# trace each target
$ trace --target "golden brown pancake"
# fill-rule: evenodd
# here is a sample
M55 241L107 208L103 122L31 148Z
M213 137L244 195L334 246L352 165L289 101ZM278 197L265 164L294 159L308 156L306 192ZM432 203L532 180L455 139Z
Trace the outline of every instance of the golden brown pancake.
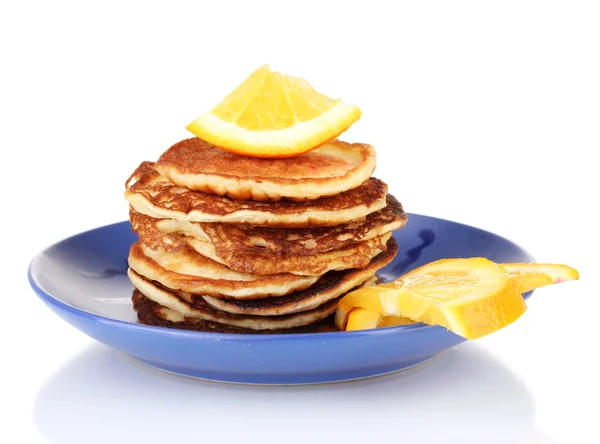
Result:
M154 281L147 280L129 268L128 275L133 284L144 296L162 306L161 312L172 322L182 322L188 319L196 319L256 330L265 330L286 329L304 326L317 322L334 313L337 307L338 299L331 300L309 311L279 316L255 316L234 314L217 310L200 299L193 305L187 302L182 296L183 292L169 289Z
M173 315L173 311L160 305L144 296L140 291L134 288L132 296L133 307L137 314L139 322L143 324L168 328L182 329L206 332L234 334L288 334L334 332L339 330L335 325L333 316L328 317L319 322L291 329L275 330L255 330L244 328L198 319L193 319L187 318L183 321L179 321L180 317L178 314ZM378 278L374 277L361 286L375 285L379 283Z
M239 155L220 149L198 138L190 138L173 145L157 161L155 167L160 173L179 186L198 191L220 195L226 195L235 199L264 201L268 200L277 201L284 198L300 201L313 200L323 197L332 196L357 187L368 180L375 168L376 161L375 150L368 144L352 144L336 140L331 141L308 153L289 159L257 158Z
M151 162L143 162L126 182L125 197L136 211L160 219L172 219L180 221L238 223L261 226L295 228L325 226L335 226L349 221L360 220L369 214L386 206L387 185L373 177L357 188L334 196L308 202L295 202L284 200L277 202L240 201L226 197L189 190L175 185L155 170Z
M371 239L381 235L401 228L406 224L407 216L399 202L392 196L387 194L387 207L370 214L363 220L351 222L333 227L297 228L271 228L240 224L218 223L204 223L152 218L130 208L130 218L134 231L138 233L144 243L155 249L161 247L167 250L177 250L184 245L180 236L171 236L170 232L180 234L213 244L217 255L224 258L228 253L238 255L244 252L266 252L294 256L311 255L344 248L355 243Z
M216 244L212 244L198 223L191 227L195 229L189 233L194 236L182 236L178 234L165 234L158 228L178 224L171 220L158 220L131 210L130 215L133 230L138 233L141 241L152 249L163 249L167 252L180 250L186 244L202 255L231 269L242 273L257 274L271 274L290 273L298 275L321 275L328 271L352 268L361 268L367 265L374 256L385 250L385 244L391 235L391 232L360 242L347 245L340 249L307 255L298 256L275 253L265 248L258 247L241 249L233 249L225 238L214 237ZM211 227L205 227L205 231L211 231ZM213 224L201 224L205 226Z
M243 273L266 275L289 273L304 276L319 276L329 271L340 270L365 267L373 257L385 250L387 242L392 233L387 233L381 236L351 245L339 250L335 250L308 256L295 256L275 254L268 251L257 250L253 251L232 252L225 249L221 250L222 257L217 253L214 245L209 242L203 242L191 237L183 237L184 241L197 252L236 271Z
M208 296L190 295L189 302L194 303L202 299L212 306L220 310L238 314L273 316L310 310L339 296L362 284L366 285L371 284L370 280L378 270L391 262L397 253L398 247L393 237L388 242L386 251L377 256L364 268L330 272L326 274L310 287L304 290L294 292L283 297L254 300L243 300L221 299Z
M199 223L195 223L174 221L170 219L157 219L138 212L131 207L129 217L132 226L132 230L144 244L154 250L163 249L167 252L177 251L182 249L186 244L183 239L183 236L178 234L172 234L171 228L177 224L188 224L195 228L194 232L194 236L205 241L209 241L209 239L202 230ZM158 226L166 228L164 232Z
M234 334L282 334L328 332L337 331L331 315L322 321L302 327L292 329L274 330L255 330L237 327L214 322L187 318L179 322L180 316L173 316L171 310L158 304L147 298L136 289L133 290L132 300L134 309L137 313L139 322L148 325L169 328L182 329L206 332Z
M187 225L193 224L200 226L205 238L214 245L219 256L223 256L225 251L233 252L244 251L269 251L277 254L298 256L303 255L312 255L329 251L342 249L350 245L371 239L401 228L406 224L407 216L399 202L392 196L387 194L387 207L370 214L363 220L355 221L333 227L295 228L277 228L255 227L250 225L217 223L215 224L182 222L183 226L183 234L197 237L195 230L186 231Z
M241 273L231 270L224 266L203 256L187 246L175 252L167 252L161 249L153 250L142 243L138 242L131 246L128 262L130 267L139 274L152 281L156 281L169 288L188 292L214 296L241 299L280 296L308 287L318 280L319 276L300 276L289 274L267 275L254 275Z

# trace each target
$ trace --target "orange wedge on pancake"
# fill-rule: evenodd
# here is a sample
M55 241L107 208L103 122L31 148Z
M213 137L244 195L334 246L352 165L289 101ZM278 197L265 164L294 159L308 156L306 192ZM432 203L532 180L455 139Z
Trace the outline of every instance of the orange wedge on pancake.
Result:
M297 156L318 147L327 141L336 138L360 118L361 112L359 108L339 100L335 100L315 91L307 81L271 71L268 65L264 65L255 71L220 103L214 108L191 123L186 128L198 137L218 147L241 155L265 158L281 158Z

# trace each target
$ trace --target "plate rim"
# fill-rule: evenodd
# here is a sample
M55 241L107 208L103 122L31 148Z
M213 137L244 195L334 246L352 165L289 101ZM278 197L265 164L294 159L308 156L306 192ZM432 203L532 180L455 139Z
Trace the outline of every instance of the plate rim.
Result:
M48 304L72 314L107 324L112 324L119 328L132 329L137 331L159 335L188 337L192 339L208 339L244 342L251 340L257 342L267 341L310 340L341 337L348 338L367 335L383 335L392 331L399 333L411 332L419 330L425 330L444 329L440 326L419 323L366 330L305 333L270 334L232 333L206 332L153 326L111 318L76 307L63 301L45 291L37 281L33 271L36 264L47 251L59 244L100 229L118 225L131 223L127 220L122 220L117 222L100 226L77 233L59 240L44 248L35 255L30 262L27 271L28 282L38 297ZM475 226L443 218L416 213L407 213L409 220L411 215L459 225L467 228L474 229L499 238L519 248L528 258L530 262L537 262L530 252L517 243L503 236ZM523 294L523 299L528 299L534 291Z

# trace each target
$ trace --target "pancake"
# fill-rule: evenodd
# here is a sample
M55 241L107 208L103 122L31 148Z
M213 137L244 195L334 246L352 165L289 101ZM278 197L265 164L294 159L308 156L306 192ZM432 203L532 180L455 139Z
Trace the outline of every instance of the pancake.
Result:
M241 201L222 196L194 191L175 185L155 170L152 162L142 162L126 183L125 197L133 208L140 213L160 219L172 219L180 221L238 223L260 226L298 228L321 226L335 226L350 221L359 220L371 213L386 207L387 185L378 179L371 178L357 188L334 196L308 202L294 202L290 201L270 202Z
M236 272L210 259L203 256L187 246L175 252L166 252L162 249L153 250L142 243L138 242L131 246L128 262L130 267L139 274L151 280L159 282L168 288L207 295L240 299L262 298L272 296L281 296L296 290L307 288L318 280L319 276L299 276L291 274L263 275L255 275Z
M377 275L375 275L365 281L364 283L360 285L360 288L365 287L377 285L380 283L384 283L383 282Z
M177 224L183 234L211 242L215 247L219 256L224 251L236 252L241 251L269 251L274 253L297 256L304 255L312 255L329 251L342 249L353 244L371 239L401 228L406 224L407 216L399 202L392 196L387 194L387 207L370 214L363 220L350 222L333 227L317 227L308 229L296 228L270 228L236 224L226 224L218 223L214 224L181 222L176 221L172 224L157 227L163 231L167 231ZM200 230L188 229L189 225L200 225Z
M233 249L227 240L218 237L208 238L201 226L205 226L205 230L212 232L211 224L185 223L193 226L189 232L194 236L183 236L176 234L165 234L159 228L177 228L179 222L155 219L131 210L130 215L133 231L137 232L140 239L144 244L155 250L163 248L165 252L178 251L186 244L202 255L231 269L242 273L257 274L271 274L290 273L298 275L321 275L328 271L352 268L361 268L367 265L373 257L385 250L385 244L391 235L389 232L377 237L360 242L348 245L341 249L308 255L298 256L275 253L265 248L257 247L241 249ZM210 243L214 238L215 244Z
M364 269L354 269L342 271L329 272L322 277L312 286L302 291L296 291L283 297L254 300L241 300L219 299L208 296L191 295L188 301L194 304L199 301L203 303L202 299L210 305L220 310L238 314L269 316L274 316L310 310L338 297L361 284L366 285L372 284L371 280L376 272L391 262L397 253L398 249L395 239L391 238L388 242L386 251L377 256Z
M198 319L204 321L216 322L228 325L255 330L265 330L286 329L304 326L317 322L327 317L335 312L339 298L330 301L311 310L298 313L272 317L264 316L239 315L217 310L200 300L196 302L193 306L181 297L182 292L169 289L156 282L145 279L134 271L129 268L128 275L135 288L148 298L163 307L161 312L170 322L181 322L187 319Z
M181 315L148 299L135 288L132 297L133 307L137 314L139 322L143 324L168 328L191 330L205 332L233 334L283 334L329 332L338 331L334 324L332 315L322 321L304 326L291 329L273 330L255 330L227 325L220 323L188 318L181 321Z
M236 271L244 273L266 275L285 273L290 273L303 276L319 276L329 271L365 267L373 257L385 250L386 243L392 234L390 232L378 237L348 246L342 249L317 254L309 256L298 256L282 255L260 250L251 251L233 252L222 248L218 253L213 244L189 237L183 237L184 241L197 252Z
M137 314L139 322L148 325L170 328L191 330L204 332L234 334L288 334L311 333L333 332L338 331L332 315L319 322L300 327L290 329L274 330L255 330L233 326L215 322L186 318L182 322L180 314L160 305L144 296L140 291L134 288L132 296L133 307ZM378 283L378 278L373 278L363 284L363 286L376 285Z
M177 250L183 245L181 237L168 235L175 232L205 242L213 243L217 255L224 257L226 252L238 255L244 252L270 252L282 255L300 256L311 255L344 248L355 243L371 239L401 228L406 224L407 216L399 202L392 196L387 194L387 206L381 210L369 214L364 220L351 222L333 227L297 228L269 228L240 224L191 222L168 219L156 219L139 213L132 208L130 210L130 218L133 227L145 244L155 248L163 247L167 250Z
M171 227L181 224L185 224L197 229L192 232L194 236L203 241L209 241L209 239L202 230L199 223L195 223L174 221L170 219L157 219L138 212L131 207L129 217L132 227L132 231L135 232L142 243L154 250L162 249L166 252L173 252L178 251L185 247L186 243L181 235L175 234L171 234ZM161 231L160 227L166 227L165 231ZM190 236L192 230L190 228ZM173 229L172 232L177 231Z
M161 174L177 185L193 190L227 196L237 199L263 201L268 200L277 201L283 198L300 201L314 200L322 197L331 196L356 188L369 179L375 168L376 160L374 147L364 144L352 144L336 140L330 141L310 152L290 159L257 158L239 155L220 149L198 138L189 138L181 141L169 148L158 160L155 167Z

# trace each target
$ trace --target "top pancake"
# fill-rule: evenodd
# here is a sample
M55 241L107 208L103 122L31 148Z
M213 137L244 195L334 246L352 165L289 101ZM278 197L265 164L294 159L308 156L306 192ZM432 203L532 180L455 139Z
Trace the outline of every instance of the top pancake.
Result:
M126 183L125 197L136 211L160 219L172 219L182 221L235 223L245 223L257 226L263 226L297 228L321 226L335 226L353 220L360 220L369 214L386 206L387 186L380 180L372 178L357 188L339 194L314 201L296 202L285 200L274 202L241 201L222 196L195 191L175 185L155 170L152 162L142 162Z
M155 167L160 173L177 185L193 190L227 196L237 199L262 201L269 200L277 201L283 198L298 201L316 200L322 197L331 196L356 188L368 180L375 168L376 161L374 148L365 144L351 144L336 140L331 141L314 150L291 159L264 159L237 155L216 147L198 138L190 138L173 145L158 160Z

